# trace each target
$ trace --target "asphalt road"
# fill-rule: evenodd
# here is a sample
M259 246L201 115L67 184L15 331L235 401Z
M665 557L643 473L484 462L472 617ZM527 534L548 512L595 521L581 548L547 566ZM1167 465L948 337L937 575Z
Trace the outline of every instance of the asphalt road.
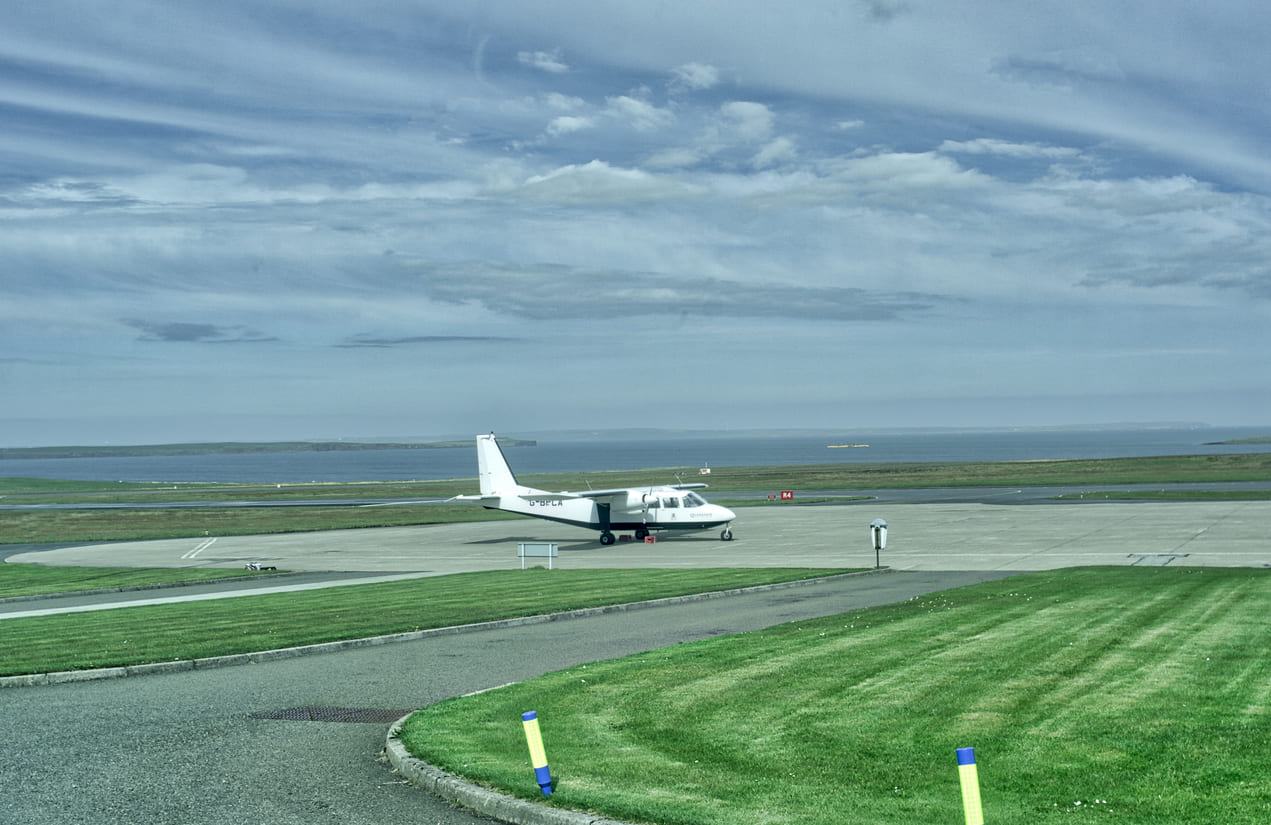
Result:
M489 822L407 785L379 759L388 724L283 721L253 718L254 714L302 706L410 710L445 698L579 664L687 641L902 600L930 591L1001 577L1004 572L893 572L719 599L506 629L483 631L248 666L0 691L0 721L5 749L0 766L0 822L22 825L53 823L206 823L210 825L410 822L449 825Z

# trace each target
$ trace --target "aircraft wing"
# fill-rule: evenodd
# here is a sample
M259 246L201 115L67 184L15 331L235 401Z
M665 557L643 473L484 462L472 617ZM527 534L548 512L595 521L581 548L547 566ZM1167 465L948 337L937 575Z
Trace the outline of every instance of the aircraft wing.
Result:
M575 500L584 498L597 499L624 497L633 490L627 488L620 489L594 490L572 492L566 491L555 493L544 491L509 493L506 497L513 497L535 502ZM502 496L494 495L459 495L449 500L486 502L499 500Z
M614 488L616 489L576 491L561 494L567 497L574 498L582 498L601 499L617 497L626 497L632 490L632 488Z
M673 485L662 485L650 487L620 488L597 490L551 492L525 489L521 492L506 494L526 500L542 502L571 500L585 498L596 500L627 497L631 492L639 492L670 489L677 490L704 488L709 485L703 483L688 483ZM494 502L499 500L502 496L494 495L458 495L449 500L460 501Z
M600 499L618 497L624 497L633 492L643 492L670 489L678 490L687 489L704 488L709 485L703 483L690 483L674 485L663 485L648 487L620 488L601 490L574 491L558 494L563 498L583 498Z

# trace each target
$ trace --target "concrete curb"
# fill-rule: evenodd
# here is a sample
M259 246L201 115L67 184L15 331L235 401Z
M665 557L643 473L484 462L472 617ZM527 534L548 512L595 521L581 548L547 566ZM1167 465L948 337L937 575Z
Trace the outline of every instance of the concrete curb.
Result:
M409 755L397 736L409 715L392 724L386 737L385 755L394 769L414 785L428 792L481 814L515 825L626 825L621 822L595 815L570 810L554 808L501 794L457 778Z
M40 686L180 672L260 663L380 645L413 641L428 637L528 625L719 598L745 593L804 586L846 578L889 572L888 567L878 569L719 591L622 604L580 609L555 613L363 638L232 655L87 670L64 671L0 677L0 689Z

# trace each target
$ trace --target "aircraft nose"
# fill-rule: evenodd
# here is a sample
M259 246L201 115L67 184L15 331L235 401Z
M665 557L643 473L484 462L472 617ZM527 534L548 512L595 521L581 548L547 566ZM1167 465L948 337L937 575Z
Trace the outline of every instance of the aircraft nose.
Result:
M723 506L715 505L720 514L721 518L731 521L735 519L735 515L733 511Z

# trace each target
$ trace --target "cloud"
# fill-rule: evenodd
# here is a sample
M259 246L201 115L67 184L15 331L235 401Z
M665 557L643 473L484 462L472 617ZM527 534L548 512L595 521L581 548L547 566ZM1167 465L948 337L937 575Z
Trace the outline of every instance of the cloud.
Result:
M651 168L661 170L687 168L702 162L708 155L699 149L686 147L677 147L659 151L650 156L644 163Z
M568 112L575 111L585 106L586 102L581 97L565 95L558 92L550 92L543 98L550 109L557 111L564 111Z
M522 51L517 53L517 60L522 64L538 70L554 74L561 74L569 71L569 66L563 62L560 48L549 51Z
M772 131L774 116L769 107L761 103L742 101L734 101L722 105L719 110L721 131L727 139L748 142L755 142L766 140Z
M752 284L698 276L673 276L546 264L528 265L476 261L451 265L421 265L420 272L429 295L437 300L458 304L477 303L500 314L536 320L589 319L607 316L616 307L624 317L644 316L790 319L847 322L881 321L930 310L950 300L935 294L877 292L853 287L805 287L796 285Z
M1094 46L1057 50L1043 53L1014 55L997 59L993 65L993 72L1009 79L1029 83L1065 86L1081 83L1115 83L1125 80L1125 75L1115 54Z
M123 323L141 332L138 340L149 342L178 343L209 343L213 344L234 343L252 343L273 342L279 340L243 326L221 326L203 323L175 322L158 322L135 319L121 319Z
M91 205L108 205L125 206L139 203L138 199L104 182L66 179L57 179L45 182L33 184L22 193L21 198L32 205L82 204Z
M649 102L626 95L606 98L606 113L611 116L626 123L638 131L651 132L663 129L675 122L675 114L667 109L658 108Z
M650 154L646 162L650 167L660 169L679 169L691 167L712 160L739 164L744 156L752 168L762 169L792 159L795 153L795 142L787 137L771 139L776 116L766 104L748 101L730 101L703 116L699 131L692 139L692 144L664 147ZM753 147L757 144L762 144L757 152Z
M706 90L715 87L719 82L719 71L714 66L695 62L682 65L673 70L672 88L677 90L682 89L696 91Z
M1035 143L1017 143L993 138L980 138L975 140L965 141L944 140L937 151L948 153L962 153L976 155L994 155L1017 158L1067 159L1080 156L1081 152L1075 148L1053 146Z
M993 180L983 173L963 168L955 161L932 152L885 152L854 157L840 158L826 164L834 179L860 187L890 190L897 193L903 189L938 189L983 187Z
M430 335L391 338L366 335L356 335L335 346L342 348L390 348L409 345L424 345L458 343L501 343L512 342L519 339L499 336Z
M869 18L877 22L888 22L897 17L910 11L910 7L908 3L891 0L858 0L859 4L864 7Z
M593 120L589 117L571 116L562 116L552 119L546 129L547 134L554 137L591 128L595 125Z
M642 170L617 168L598 159L582 165L569 165L552 170L542 175L532 176L509 191L519 195L537 200L561 203L625 203L686 197L694 194L699 190L672 178L651 174Z
M793 141L786 137L779 137L765 145L755 156L751 164L757 169L764 169L772 166L794 161L797 157L797 150Z

